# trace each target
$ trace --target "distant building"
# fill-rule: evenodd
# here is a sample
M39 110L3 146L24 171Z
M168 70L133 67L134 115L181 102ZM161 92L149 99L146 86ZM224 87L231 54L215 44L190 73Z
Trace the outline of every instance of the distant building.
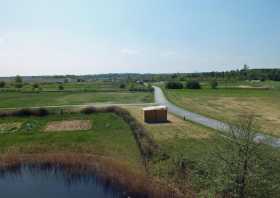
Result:
M144 116L144 121L148 123L154 123L167 122L167 107L165 106L150 106L152 107L147 107L143 108Z

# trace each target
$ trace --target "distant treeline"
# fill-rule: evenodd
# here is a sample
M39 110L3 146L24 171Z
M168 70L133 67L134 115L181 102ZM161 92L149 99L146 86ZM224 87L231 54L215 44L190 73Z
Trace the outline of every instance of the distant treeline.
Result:
M172 80L183 81L195 80L202 81L207 81L215 79L216 80L228 81L245 80L253 80L266 81L264 80L280 81L280 69L242 69L240 70L225 71L219 72L214 72L216 71L211 72L191 73L185 73L163 74L155 74L151 77L150 81L174 81Z
M99 80L112 82L119 81L123 81L130 82L139 80L145 82L171 81L174 80L182 81L195 80L201 81L208 80L213 80L213 79L229 81L230 80L258 80L263 81L267 80L280 81L280 69L250 69L245 65L243 69L237 70L226 71L218 72L215 71L211 72L189 73L180 73L158 74L153 74L125 73L117 74L119 73L109 74L83 75L64 75L58 76L22 76L24 82L63 82L66 80L69 82L79 82L94 81ZM10 81L15 79L15 77L0 77L0 81Z
M258 80L262 81L267 80L280 81L280 69L244 69L240 70L236 70L221 72L213 72L197 73L187 74L186 77L197 78L207 78L226 79L246 80Z

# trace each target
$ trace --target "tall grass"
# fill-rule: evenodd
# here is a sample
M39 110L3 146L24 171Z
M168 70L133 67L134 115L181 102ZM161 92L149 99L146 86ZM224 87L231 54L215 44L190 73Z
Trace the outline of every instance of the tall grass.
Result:
M180 194L180 192L170 185L154 179L142 172L133 170L127 165L121 162L118 162L112 159L92 155L64 153L58 154L40 154L18 155L8 154L4 156L0 156L0 173L4 174L7 170L17 170L23 165L35 165L44 168L60 167L67 170L67 172L75 172L89 174L95 173L93 174L113 186L121 187L126 192L129 197L138 198L178 198L185 197L185 195ZM195 197L192 193L187 197Z
M160 149L160 148L155 142L149 135L148 133L141 123L140 123L126 110L120 107L116 106L111 106L109 107L98 108L94 107L88 107L81 110L81 113L88 114L102 112L107 112L114 113L119 116L128 124L132 131L136 141L141 153L142 158L145 164L145 166L147 162L153 158L154 154L158 154L156 155L164 158L168 158L167 154L163 153Z

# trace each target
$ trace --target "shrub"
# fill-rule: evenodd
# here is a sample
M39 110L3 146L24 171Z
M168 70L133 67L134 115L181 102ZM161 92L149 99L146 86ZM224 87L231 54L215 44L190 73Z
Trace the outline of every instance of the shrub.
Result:
M107 107L98 108L92 107L87 107L81 110L81 112L87 114L99 112L107 112L114 113L119 116L128 124L132 131L139 148L144 161L144 163L152 158L154 153L157 152L161 154L166 158L166 155L165 155L160 151L158 146L154 141L148 134L148 133L144 127L126 110L122 108L115 106L111 106Z
M146 87L135 87L133 88L129 88L129 91L142 92L153 92L154 89L151 87L152 88Z
M35 114L37 114L37 116L41 116L41 117L49 115L49 111L47 109L43 108L39 108L36 112L35 110Z
M23 84L21 83L15 83L15 88L22 88L23 86Z
M190 81L186 83L186 88L191 89L201 89L201 86L199 82L197 81Z
M98 112L98 109L95 107L87 107L83 109L82 108L81 113L85 114L89 114L93 113Z
M41 117L49 115L49 111L46 109L45 108L33 109L23 108L25 109L15 110L17 111L12 111L0 112L0 117L15 116L23 117L26 116L39 116Z
M210 85L212 89L216 89L218 86L218 82L215 80L214 80L210 82Z
M121 83L119 87L122 89L123 89L127 86L123 83L122 84Z
M60 84L58 87L58 89L62 91L63 89L64 91L64 86Z
M183 88L183 84L180 82L167 82L165 86L167 89L182 89Z
M15 78L15 87L18 88L22 88L23 86L23 81L22 76L21 78L18 74Z
M1 81L0 84L0 88L4 88L6 85L7 84L3 81Z
M39 84L36 83L32 85L33 89L38 89L39 88Z

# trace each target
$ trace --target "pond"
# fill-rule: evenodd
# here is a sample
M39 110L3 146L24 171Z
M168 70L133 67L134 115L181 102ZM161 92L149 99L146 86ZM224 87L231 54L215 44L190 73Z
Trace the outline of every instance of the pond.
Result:
M119 198L128 197L122 192L121 188L114 186L109 182L97 177L92 173L87 173L84 171L75 171L58 166L26 165L22 165L15 167L0 171L0 183L1 197L6 198L21 198L25 197L32 198L51 198L55 197L62 198Z

